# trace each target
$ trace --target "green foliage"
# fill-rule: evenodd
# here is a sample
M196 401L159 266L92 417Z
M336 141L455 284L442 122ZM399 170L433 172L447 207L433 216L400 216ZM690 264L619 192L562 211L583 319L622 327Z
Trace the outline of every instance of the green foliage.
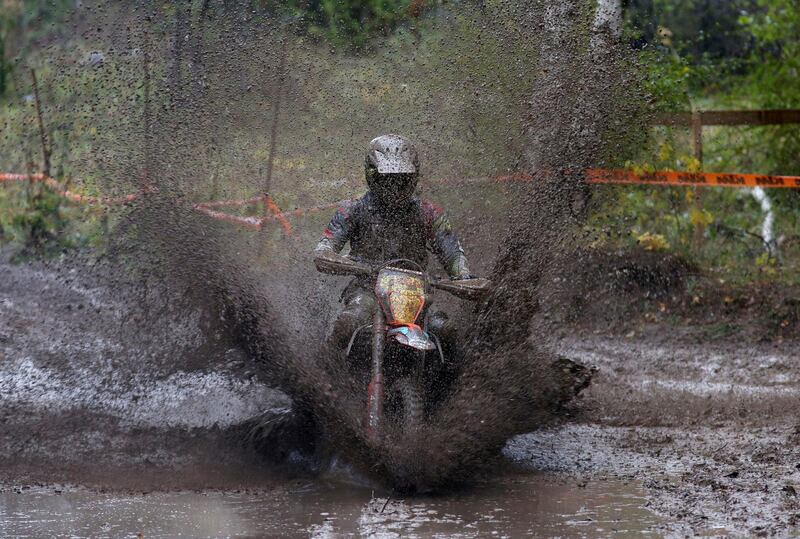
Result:
M665 237L660 234L653 234L649 232L645 232L637 237L637 242L643 249L651 251L664 251L668 250L670 246Z
M656 110L691 110L785 108L800 108L800 7L796 0L628 0L626 17L629 41L641 49L639 54ZM800 268L800 193L796 190L767 190L774 210L776 239L780 245L778 258L766 250L761 237L764 212L747 189L701 189L702 203L697 206L686 188L628 187L606 188L607 200L593 222L594 226L620 233L616 241L632 245L640 236L662 235L672 250L691 258L707 270L722 273L733 279L796 279ZM703 170L710 171L800 175L800 125L751 127L706 127L703 132L704 150ZM693 160L689 132L684 128L658 128L649 130L649 140L631 165L649 169L698 170L701 164ZM700 248L693 241L695 223L705 225L705 240Z
M750 56L747 72L736 78L731 90L717 98L726 106L746 108L800 108L800 11L794 0L758 0L757 9L740 17L740 22L752 35L755 43ZM728 142L733 142L735 156L726 156L731 166L739 166L762 172L782 174L800 174L800 126L789 125L754 128L736 133L737 141L730 141L731 135L724 135ZM774 199L780 210L791 219L796 220L795 216L798 199L797 192L775 193Z
M11 239L21 246L24 255L41 255L70 245L66 232L69 221L64 211L63 198L42 182L34 182L10 197L6 189L0 205L3 209L0 224L3 232L2 237Z
M370 38L377 36L387 36L398 26L412 21L421 15L428 5L428 0L292 0L285 2L277 2L270 0L261 3L267 8L293 16L310 34L327 40L337 46L352 46L358 48L363 47Z
M719 108L800 108L800 8L795 0L756 0L752 9L741 16L738 22L752 35L753 43L747 62L747 71L731 77L730 89L714 96ZM750 128L730 128L710 130L709 147L723 169L790 175L800 175L800 125L785 125ZM769 193L776 208L776 228L787 236L795 236L798 224L797 208L800 201L800 194L795 190L776 190Z
M0 98L6 93L10 75L16 60L25 56L35 45L38 40L45 36L53 37L54 33L63 33L67 30L60 24L53 24L62 21L74 3L69 0L4 0L0 6Z
M739 19L742 12L753 10L756 0L629 0L627 14L628 25L635 30L634 43L665 46L676 52L685 62L693 67L692 75L699 75L692 79L694 89L702 87L710 80L704 75L712 75L713 79L719 81L721 72L734 73L739 71L753 44L753 38Z
M800 75L800 8L795 0L758 0L760 11L754 14L741 16L740 20L746 29L751 32L756 44L751 54L748 73L739 80L745 84L731 92L732 96L748 100L761 107L770 108L800 107L800 86L798 82Z
M691 68L686 60L665 48L661 47L643 51L640 55L640 60L646 68L647 73L644 79L644 89L659 111L681 111L686 110L690 107L689 98L689 83Z

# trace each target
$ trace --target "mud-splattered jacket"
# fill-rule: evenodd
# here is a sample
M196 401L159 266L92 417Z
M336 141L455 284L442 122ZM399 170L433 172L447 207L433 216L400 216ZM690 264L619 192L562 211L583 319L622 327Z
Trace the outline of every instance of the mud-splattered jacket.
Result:
M410 259L427 268L429 250L434 253L451 278L467 278L470 274L462 247L443 209L433 203L414 197L405 206L388 211L378 206L369 191L361 198L348 201L340 206L325 229L316 249L321 250L330 249L339 254L349 240L351 248L349 256L361 261L376 264L399 258Z

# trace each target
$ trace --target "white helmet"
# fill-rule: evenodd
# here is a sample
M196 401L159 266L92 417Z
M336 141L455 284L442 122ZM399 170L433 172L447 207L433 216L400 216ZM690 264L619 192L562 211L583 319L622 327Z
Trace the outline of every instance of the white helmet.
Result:
M388 134L377 137L371 141L365 159L365 171L367 184L379 203L386 206L392 206L404 203L413 196L419 177L419 158L416 150L408 140L400 136L392 134Z

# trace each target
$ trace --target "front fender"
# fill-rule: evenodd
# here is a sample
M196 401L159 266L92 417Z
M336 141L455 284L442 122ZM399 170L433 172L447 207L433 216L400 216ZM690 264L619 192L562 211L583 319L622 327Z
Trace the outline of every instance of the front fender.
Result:
M430 351L438 349L435 343L430 337L419 325L404 325L391 328L387 333L388 337L405 346L422 351Z

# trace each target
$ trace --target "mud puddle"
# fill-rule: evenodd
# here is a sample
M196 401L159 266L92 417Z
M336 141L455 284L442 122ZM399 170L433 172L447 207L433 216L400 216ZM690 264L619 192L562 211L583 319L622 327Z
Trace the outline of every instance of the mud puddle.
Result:
M553 476L515 471L451 495L396 500L365 487L333 481L294 481L269 490L238 492L222 491L162 493L127 495L94 492L80 489L55 493L53 489L16 489L0 493L0 534L4 537L135 537L139 534L146 538L255 537L483 537L562 536L577 537L638 536L657 533L661 520L646 508L643 488L638 482L596 481L566 484Z
M661 337L632 338L583 332L550 343L557 353L600 368L594 382L578 403L573 421L511 439L503 452L507 460L534 472L503 474L461 492L435 498L392 501L383 509L385 494L327 479L295 483L265 468L265 461L235 437L236 428L256 411L288 402L257 374L245 355L219 336L199 309L142 307L136 289L64 280L64 272L0 263L4 277L0 282L0 537L95 536L123 537L284 536L497 536L606 536L616 534L783 536L800 533L800 427L797 423L800 373L795 343L754 343L736 338L717 342L695 341L666 326ZM58 483L84 485L58 494L41 486ZM176 299L157 286L148 296L171 303ZM153 492L130 496L119 492Z

